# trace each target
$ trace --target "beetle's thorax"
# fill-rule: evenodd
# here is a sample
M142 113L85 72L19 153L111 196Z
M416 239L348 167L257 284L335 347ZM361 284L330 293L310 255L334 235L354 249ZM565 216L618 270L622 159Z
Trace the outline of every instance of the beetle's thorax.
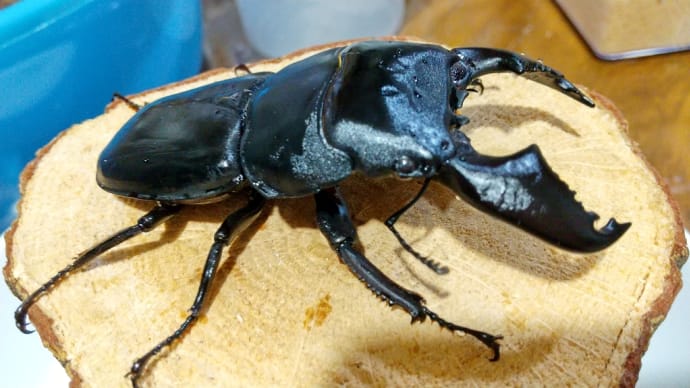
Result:
M352 173L352 162L349 156L327 143L321 134L323 101L327 86L332 78L337 65L336 49L328 50L286 67L267 80L262 89L253 99L248 108L248 118L240 147L240 154L245 175L254 188L268 198L295 197L314 193L325 187L332 186Z

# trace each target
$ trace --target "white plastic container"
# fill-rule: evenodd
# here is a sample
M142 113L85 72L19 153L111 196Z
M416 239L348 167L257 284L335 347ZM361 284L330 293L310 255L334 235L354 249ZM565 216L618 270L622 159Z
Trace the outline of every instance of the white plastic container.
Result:
M236 0L238 11L249 42L259 53L268 57L280 56L301 48L334 41L366 37L378 37L394 34L401 26L404 16L404 0L349 0L343 1L321 0Z

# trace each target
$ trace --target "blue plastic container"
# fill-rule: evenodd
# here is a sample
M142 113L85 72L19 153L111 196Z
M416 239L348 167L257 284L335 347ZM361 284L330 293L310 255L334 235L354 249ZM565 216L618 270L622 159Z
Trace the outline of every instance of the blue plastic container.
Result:
M195 75L201 68L202 16L200 2L187 0L22 0L0 11L0 232L6 228L15 216L14 205L18 198L18 177L21 170L33 157L35 152L59 132L73 124L102 113L114 92L129 94Z

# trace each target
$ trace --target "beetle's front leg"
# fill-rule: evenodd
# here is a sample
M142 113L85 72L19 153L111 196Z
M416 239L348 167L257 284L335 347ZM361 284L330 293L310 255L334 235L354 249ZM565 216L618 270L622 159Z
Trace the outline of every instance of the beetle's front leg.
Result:
M500 355L499 349L500 345L497 341L503 337L493 335L454 324L443 319L425 306L423 298L419 295L400 286L384 274L365 257L353 247L356 237L356 232L346 205L337 189L328 189L321 191L315 195L318 225L341 260L376 295L391 305L398 305L407 311L412 317L412 323L417 321L422 322L427 317L436 322L442 327L452 331L463 332L473 336L482 342L493 351L492 361L498 360Z

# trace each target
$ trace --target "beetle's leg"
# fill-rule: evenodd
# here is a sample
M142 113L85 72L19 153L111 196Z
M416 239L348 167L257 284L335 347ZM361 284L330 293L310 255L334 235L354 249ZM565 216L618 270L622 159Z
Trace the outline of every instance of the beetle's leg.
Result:
M501 337L457 325L443 319L424 305L424 301L421 296L400 286L384 274L367 259L353 247L356 237L356 232L349 215L347 207L336 188L321 191L315 195L317 216L317 221L322 232L341 260L372 292L390 305L398 305L408 312L412 318L412 322L422 322L427 317L436 322L442 327L454 332L461 332L471 335L483 343L493 351L492 361L498 360L500 355L500 345L498 341Z
M243 63L237 64L239 65L234 66L233 71L235 75L236 76L240 76L252 73L250 68L245 64ZM244 72L244 74L240 74L240 72Z
M138 379L143 372L149 360L183 335L198 317L219 264L223 248L229 244L236 236L247 228L259 215L265 202L265 198L253 191L247 205L232 213L225 219L214 235L214 241L209 251L204 267L198 291L187 317L183 323L169 336L133 363L128 374L133 386L136 387Z
M45 293L73 272L81 268L95 258L114 247L131 238L143 232L149 231L162 222L175 215L183 207L175 204L159 204L154 208L139 219L135 225L125 228L81 254L71 263L57 273L49 280L27 297L15 311L15 320L17 328L21 331L28 334L34 331L28 329L27 314L30 307Z
M137 111L142 108L142 105L140 105L136 103L130 99L124 96L119 93L115 92L114 94L113 92L113 100L118 99L122 101L129 107L136 112Z
M414 257L429 268L439 275L448 273L449 271L448 267L444 266L437 262L422 255L411 246L404 239L394 226L398 219L421 198L429 185L430 179L426 179L421 188L414 198L388 218L385 222L385 224L398 240L402 247Z
M588 106L593 107L595 103L568 80L559 72L543 63L509 51L487 48L456 48L451 51L459 56L459 61L452 65L451 71L454 76L457 88L464 90L469 86L474 85L473 80L485 74L499 72L513 72L531 80L552 88L569 96Z

